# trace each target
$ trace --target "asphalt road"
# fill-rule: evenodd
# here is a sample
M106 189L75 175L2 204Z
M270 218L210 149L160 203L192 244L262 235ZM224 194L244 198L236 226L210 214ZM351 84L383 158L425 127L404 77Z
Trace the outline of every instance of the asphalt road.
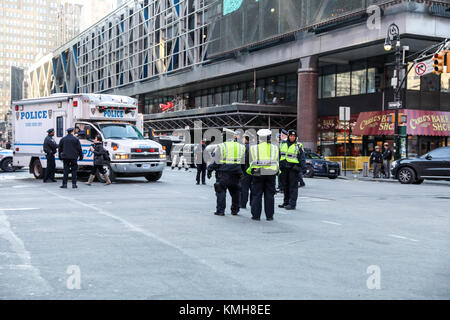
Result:
M248 209L236 217L229 215L229 207L225 217L214 216L215 198L211 179L206 186L195 186L193 173L166 170L160 182L148 183L143 179L125 179L108 187L97 183L90 187L80 183L77 190L59 188L59 184L45 184L35 180L26 172L0 173L0 299L450 299L450 190L448 185L401 185L396 183L319 179L306 179L307 187L301 189L298 210L291 213L277 208L274 222L252 221ZM282 202L280 194L275 203Z

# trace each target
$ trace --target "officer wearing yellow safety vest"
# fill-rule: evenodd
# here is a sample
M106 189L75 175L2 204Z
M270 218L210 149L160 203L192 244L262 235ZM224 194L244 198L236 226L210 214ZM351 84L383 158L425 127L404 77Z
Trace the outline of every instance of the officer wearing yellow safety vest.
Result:
M284 185L284 200L282 205L279 205L280 208L284 208L287 210L294 210L296 209L298 194L298 187L299 173L301 172L305 158L303 149L297 142L297 134L295 130L289 130L288 135L288 140L280 145L280 168L282 172Z
M246 172L253 176L252 187L251 191L252 193L251 207L252 219L258 221L260 220L262 209L262 198L264 194L264 205L266 218L269 222L273 220L275 203L274 205L274 198L276 191L276 177L279 173L279 148L276 144L271 144L271 130L267 129L262 129L257 132L260 143L251 147L249 157L250 165Z
M237 142L238 134L226 128L223 133L224 139L224 143L218 145L212 155L214 158L214 162L208 166L208 179L210 179L213 171L216 171L217 180L214 186L216 192L217 204L215 215L224 216L226 207L226 191L229 191L232 199L231 214L234 215L238 215L240 208L240 180L243 173L241 165L245 162L245 147L241 144Z

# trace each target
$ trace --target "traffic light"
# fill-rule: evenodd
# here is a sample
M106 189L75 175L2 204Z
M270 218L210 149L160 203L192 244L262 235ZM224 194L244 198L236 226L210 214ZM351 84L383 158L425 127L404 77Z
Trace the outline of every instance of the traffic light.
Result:
M433 60L433 74L439 75L445 72L449 72L450 71L447 64L448 64L448 51L442 51L435 54ZM447 67L446 70L444 70L444 67Z

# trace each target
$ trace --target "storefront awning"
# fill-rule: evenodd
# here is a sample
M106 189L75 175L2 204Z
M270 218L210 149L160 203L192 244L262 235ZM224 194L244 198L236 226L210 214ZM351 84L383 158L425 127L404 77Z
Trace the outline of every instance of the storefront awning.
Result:
M450 112L406 109L402 109L398 111L400 116L405 115L406 117L407 135L433 136L450 136ZM394 124L389 122L389 115L393 115L395 114L394 110L387 110L389 111L366 112L360 113L359 117L353 130L353 135L364 136L394 135Z

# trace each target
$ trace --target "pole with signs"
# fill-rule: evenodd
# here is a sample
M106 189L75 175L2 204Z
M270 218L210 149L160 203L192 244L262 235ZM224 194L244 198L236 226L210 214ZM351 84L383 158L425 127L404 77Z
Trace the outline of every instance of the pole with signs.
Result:
M339 120L344 122L344 174L346 177L347 165L346 159L347 153L347 121L350 121L350 116L351 112L350 107L340 107L339 110Z

